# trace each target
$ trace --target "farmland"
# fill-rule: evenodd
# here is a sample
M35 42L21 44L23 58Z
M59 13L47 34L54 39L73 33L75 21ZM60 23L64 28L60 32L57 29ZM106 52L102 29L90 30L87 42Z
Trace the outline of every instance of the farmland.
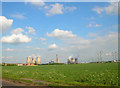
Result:
M64 85L87 86L117 86L118 84L118 63L101 63L103 64L97 63L91 63L87 64L80 64L58 65L50 65L32 66L3 66L2 69L2 74L3 78L11 79L14 80L31 79L35 79L44 81L49 82L52 84L59 85L59 84Z

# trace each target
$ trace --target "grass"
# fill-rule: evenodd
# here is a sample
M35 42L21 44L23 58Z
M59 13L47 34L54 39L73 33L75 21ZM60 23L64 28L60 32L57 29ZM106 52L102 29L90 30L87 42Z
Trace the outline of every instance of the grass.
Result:
M60 65L50 65L32 66L3 66L2 69L2 74L3 78L6 78L14 80L19 80L21 78L37 79L39 80L51 82L51 84L60 84L67 85L84 86L118 86L118 63L104 63L100 64L96 63L92 63L90 64L78 64Z

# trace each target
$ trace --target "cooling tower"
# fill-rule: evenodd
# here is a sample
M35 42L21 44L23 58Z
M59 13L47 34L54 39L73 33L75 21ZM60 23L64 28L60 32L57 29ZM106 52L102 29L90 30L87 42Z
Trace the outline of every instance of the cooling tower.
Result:
M35 64L35 58L36 57L32 58L32 63Z
M72 63L76 62L75 61L74 58L71 58Z
M68 62L69 65L71 63L70 58L69 58L67 62Z
M56 53L56 63L59 63L58 55Z
M27 57L27 62L25 63L30 64L31 60L30 61L30 57Z
M41 64L41 61L40 57L37 57L37 64Z
M78 61L78 58L75 58L75 62L77 65Z

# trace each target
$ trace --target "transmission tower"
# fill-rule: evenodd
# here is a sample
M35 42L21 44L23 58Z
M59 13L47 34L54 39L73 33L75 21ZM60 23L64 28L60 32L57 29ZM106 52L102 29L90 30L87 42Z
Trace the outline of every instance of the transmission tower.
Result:
M100 58L102 64L102 51L100 51Z
M97 52L98 59L98 63L100 63L100 59L99 52Z
M98 57L98 63L100 63L101 62L102 64L102 51L100 51L97 53Z

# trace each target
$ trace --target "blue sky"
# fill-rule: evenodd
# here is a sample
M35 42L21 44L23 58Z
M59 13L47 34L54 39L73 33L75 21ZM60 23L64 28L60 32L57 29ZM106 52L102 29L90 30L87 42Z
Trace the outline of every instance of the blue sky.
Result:
M3 29L5 32L3 30L3 36L1 39L3 43L3 61L6 62L26 62L26 57L29 56L33 57L36 56L41 56L42 60L43 63L48 62L51 60L55 60L55 55L58 54L61 62L66 62L68 57L70 56L74 57L78 57L80 58L79 62L86 62L92 60L89 58L93 57L96 62L97 58L96 53L97 52L101 50L105 53L103 53L104 58L108 58L108 57L112 58L111 52L113 52L117 51L117 31L118 31L117 27L118 21L117 4L115 3L101 2L103 3L97 2L69 2L71 3L66 2L62 3L61 1L60 3L54 2L39 3L29 2L5 2L3 3L2 4L2 13L3 19L7 19L6 21L12 20L11 25L9 24L7 28ZM20 40L24 37L24 41ZM3 25L4 27L4 22ZM115 41L110 41L113 40Z

